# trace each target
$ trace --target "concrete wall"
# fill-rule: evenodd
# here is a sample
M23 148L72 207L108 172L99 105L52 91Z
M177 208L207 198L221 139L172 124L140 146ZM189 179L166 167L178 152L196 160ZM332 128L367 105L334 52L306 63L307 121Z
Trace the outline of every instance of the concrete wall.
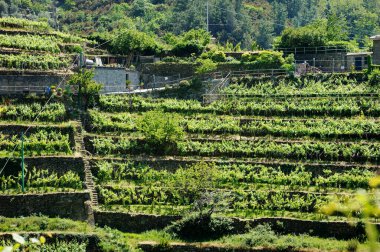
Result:
M35 214L41 214L50 217L56 217L69 218L75 220L86 220L88 211L85 202L90 200L90 196L88 192L79 192L75 193L60 193L38 194L10 195L0 195L0 216L11 217L29 216Z
M368 63L367 59L369 55L347 55L347 70L351 70L352 68L356 70L361 70L369 68L367 63ZM355 65L356 63L356 58L360 58L362 69L357 69Z
M311 54L299 54L295 55L296 62L297 64L302 63L306 61L310 66L314 66L315 64L315 67L320 69L325 72L340 72L346 69L347 69L346 54L346 52L337 52L333 53L329 53ZM344 67L344 69L341 68Z
M95 67L94 72L94 80L102 84L103 84L103 88L101 92L103 93L116 92L124 92L128 91L126 85L126 75L127 73L125 69L125 68L102 67L101 67Z
M378 65L380 65L380 40L374 40L373 43L373 64Z
M126 73L128 75L128 79L131 83L131 87L132 85L133 89L136 89L138 86L139 88L140 80L140 72L132 70L128 70L127 68Z
M23 92L28 90L32 93L43 94L45 89L45 87L49 87L53 85L57 86L63 79L63 76L41 75L23 75L0 75L0 94L19 94Z

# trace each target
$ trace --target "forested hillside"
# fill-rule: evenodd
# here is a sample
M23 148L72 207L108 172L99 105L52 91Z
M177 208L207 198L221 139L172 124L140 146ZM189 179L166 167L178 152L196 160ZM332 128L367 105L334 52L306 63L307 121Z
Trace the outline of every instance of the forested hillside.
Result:
M241 43L242 47L249 49L258 45L265 48L269 48L273 45L275 37L279 35L288 27L294 27L305 26L313 22L318 27L320 23L324 24L330 34L335 34L339 30L339 37L332 40L355 40L361 47L366 45L368 36L379 32L380 0L258 0L208 0L210 23L209 27L212 34L222 43L229 41L235 45ZM121 0L117 1L99 0L84 1L64 0L55 1L49 0L0 0L0 17L8 16L25 17L32 19L47 19L53 27L57 26L65 31L70 31L87 34L111 32L115 29L122 28L136 29L147 33L161 36L169 32L179 34L194 28L206 28L207 0Z

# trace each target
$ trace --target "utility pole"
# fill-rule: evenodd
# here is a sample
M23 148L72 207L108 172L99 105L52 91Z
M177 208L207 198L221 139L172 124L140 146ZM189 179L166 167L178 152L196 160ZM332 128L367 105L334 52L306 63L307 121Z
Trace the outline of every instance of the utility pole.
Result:
M206 21L207 25L207 32L209 32L209 1L207 0L206 4L207 14L207 23Z
M24 133L22 133L21 138L21 160L22 176L22 182L21 180L22 186L22 193L25 193L25 170L24 153Z

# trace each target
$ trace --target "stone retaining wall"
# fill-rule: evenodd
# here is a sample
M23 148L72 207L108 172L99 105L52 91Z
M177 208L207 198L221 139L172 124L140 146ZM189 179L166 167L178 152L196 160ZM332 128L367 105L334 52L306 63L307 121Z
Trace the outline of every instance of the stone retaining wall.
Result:
M94 211L95 223L101 227L107 226L113 228L126 232L137 233L145 232L145 231L157 229L162 229L169 225L173 222L178 220L182 217L176 216L161 216L155 215L133 214L116 212Z
M26 157L25 162L27 169L31 169L35 168L39 170L46 170L57 173L58 175L62 175L68 172L68 171L72 171L76 173L80 176L83 181L84 177L84 166L82 158L76 157ZM9 161L2 175L8 176L11 175L17 175L20 170L21 170L20 165L20 159L14 159ZM2 168L7 160L5 157L0 160L0 165Z
M37 194L11 195L0 195L0 216L11 217L15 217L28 216L36 214L41 214L50 217L54 217L69 218L75 220L79 220L83 221L87 219L87 209L85 202L90 200L90 196L88 192L77 192L75 193L59 193Z
M242 234L247 232L258 225L269 224L272 228L275 231L282 234L292 234L296 235L305 234L326 238L347 239L360 238L366 235L363 224L361 223L337 222L303 220L287 218L260 218L251 220L247 220L236 218L231 218L232 222L233 232L235 234ZM159 230L168 226L173 222L182 218L179 216L164 216L141 214L135 214L115 212L96 211L94 214L96 224L102 227L106 226L126 232L134 232L138 233L150 230ZM378 224L378 228L380 229L380 224Z
M45 90L45 87L49 87L54 85L56 86L63 81L63 76L47 75L24 75L23 76L21 72L20 75L0 75L0 94L19 94L29 91L30 93L43 94Z

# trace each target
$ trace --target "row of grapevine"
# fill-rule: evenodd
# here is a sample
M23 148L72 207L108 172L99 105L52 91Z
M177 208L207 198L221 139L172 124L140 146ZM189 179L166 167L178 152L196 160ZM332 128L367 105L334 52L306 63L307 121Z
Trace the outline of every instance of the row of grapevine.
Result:
M177 147L167 154L186 156L203 156L242 157L248 157L252 158L261 157L268 157L282 159L311 160L340 161L344 161L353 162L351 161L363 162L367 161L376 162L380 161L380 143L376 142L323 142L306 140L297 142L287 141L279 141L267 139L252 141L236 141L232 140L214 141L192 141L190 140L177 142ZM142 154L162 154L160 149L155 149L145 144L144 140L135 140L126 138L114 139L107 137L96 137L91 139L93 150L95 154L104 156L109 155Z
M281 210L286 211L314 212L327 203L332 196L309 193L273 191L260 191L228 190L226 191L219 191L228 202L228 208L236 210L240 209L249 210L268 210L277 211ZM116 204L121 205L167 205L184 206L192 204L194 199L183 189L179 188L147 187L98 187L101 203L108 205ZM342 201L346 197L350 197L350 195L342 196Z
M64 104L60 103L49 103L46 105L42 105L36 102L29 104L16 104L4 105L0 106L0 117L2 120L25 121L32 121L38 116L37 121L53 122L60 122L65 121L66 117L66 110Z
M58 175L57 173L46 170L39 170L35 168L27 171L25 175L25 184L27 188L31 189L48 187L57 188L66 188L79 190L83 188L81 180L78 174L70 171L62 175ZM4 176L0 177L0 190L4 192L7 190L21 189L21 181L22 177L21 172L16 176Z
M41 55L20 54L18 55L0 55L0 67L14 69L21 69L44 70L51 70L67 68L69 65L70 59L58 56L50 55L51 54Z
M68 155L72 154L72 151L69 134L65 134L58 131L51 131L41 130L24 137L24 145L25 155L30 156L55 155L63 154L64 155ZM17 156L19 155L21 148L21 140L19 135L15 135L11 136L7 135L0 135L0 156L8 156L14 150L17 152L13 153Z
M209 115L197 115L181 118L181 124L186 131L190 133L224 134L226 133L237 134L245 136L264 136L268 135L282 137L302 137L331 138L375 138L380 136L380 126L377 120L360 118L340 119L332 119L334 118L320 120L316 119L302 120L297 120L278 118L264 120L259 118L248 120L235 117ZM115 132L122 133L136 130L136 122L141 115L126 113L108 114L92 110L89 113L91 131L102 133L103 132Z
M61 53L63 48L65 52L76 52L81 51L81 46L78 44L66 44L60 39L53 36L29 35L0 35L0 47L20 49L27 50L34 50L47 52L54 53Z
M320 174L314 174L310 171L307 171L302 165L298 165L292 170L288 171L284 171L281 166L266 166L255 164L226 164L217 166L218 173L214 174L217 188L229 188L242 187L252 185L265 185L288 186L295 189L299 187L315 187L319 190L337 188L355 189L358 188L368 188L368 182L370 178L374 176L374 172L356 168L346 170L342 172L335 172L326 169ZM112 162L100 161L96 163L97 170L96 177L99 184L106 184L112 182L126 182L142 186L155 186L159 187L163 185L168 181L175 179L178 172L170 172L167 170L156 170L147 165L130 162Z
M326 116L347 117L360 115L373 116L380 116L380 101L361 97L352 97L338 100L324 97L310 100L298 99L293 99L281 100L270 98L263 100L252 100L246 101L241 99L217 101L207 106L202 106L201 102L189 100L161 99L144 98L133 96L101 96L99 105L102 111L111 112L126 112L137 111L141 112L150 110L159 109L169 112L174 112L186 114L208 113L224 115L239 115L262 116L302 116L306 117L319 116Z

